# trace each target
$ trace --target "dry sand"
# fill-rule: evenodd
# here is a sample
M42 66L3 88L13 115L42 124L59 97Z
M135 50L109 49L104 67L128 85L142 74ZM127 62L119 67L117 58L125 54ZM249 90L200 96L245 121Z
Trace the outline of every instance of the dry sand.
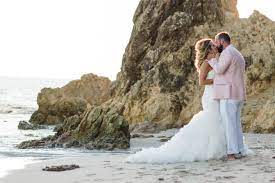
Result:
M239 160L231 161L221 161L223 160L205 162L183 163L163 165L139 164L130 164L125 162L125 158L129 155L125 152L119 153L93 153L85 155L81 157L72 157L42 161L38 163L28 165L25 169L12 171L9 175L0 180L0 183L73 183L109 182L118 183L136 183L167 182L171 183L176 182L194 182L198 183L215 182L258 182L262 183L267 182L275 182L275 159L272 158L275 156L275 135L245 134L246 138L246 142L249 146L256 154ZM60 165L63 164L78 164L81 168L63 172L48 172L42 171L42 168L49 165Z

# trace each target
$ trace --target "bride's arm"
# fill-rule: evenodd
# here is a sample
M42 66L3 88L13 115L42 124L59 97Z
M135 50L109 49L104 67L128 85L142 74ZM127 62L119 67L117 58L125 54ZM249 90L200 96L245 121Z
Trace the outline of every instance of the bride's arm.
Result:
M206 80L207 76L208 73L211 69L210 65L206 62L205 62L201 65L199 75L199 85L209 85L213 84L213 79L207 79Z

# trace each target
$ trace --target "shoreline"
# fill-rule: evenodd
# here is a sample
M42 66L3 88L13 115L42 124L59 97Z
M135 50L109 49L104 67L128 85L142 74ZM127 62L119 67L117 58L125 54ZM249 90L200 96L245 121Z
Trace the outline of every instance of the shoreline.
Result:
M216 160L205 162L166 164L161 165L155 164L136 164L124 162L130 153L126 151L122 152L88 153L84 155L69 157L60 157L55 159L45 160L27 165L24 169L10 171L8 175L0 179L0 183L16 183L20 182L37 183L37 179L42 183L54 182L65 183L112 182L126 182L130 183L143 182L141 183L150 182L275 182L275 159L271 158L275 156L275 149L274 145L275 138L275 134L245 134L247 144L256 154L238 160L225 162L220 160ZM63 164L78 164L80 168L73 170L61 172L48 172L42 171L43 167Z

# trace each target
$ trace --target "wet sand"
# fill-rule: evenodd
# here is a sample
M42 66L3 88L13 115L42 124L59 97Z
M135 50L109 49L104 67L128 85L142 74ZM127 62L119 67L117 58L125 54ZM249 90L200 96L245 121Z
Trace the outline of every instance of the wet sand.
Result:
M62 158L42 161L38 163L28 165L25 169L12 171L9 175L0 180L1 183L38 183L36 182L45 183L55 182L62 183L78 183L103 182L124 183L171 182L194 182L198 183L215 182L262 182L275 182L275 135L245 134L247 144L256 154L234 161L226 161L218 160L205 162L183 163L161 165L151 164L130 164L124 161L128 155L127 152L99 153L93 153L83 156ZM46 166L53 165L60 165L63 164L77 164L81 168L63 172L46 172L41 170ZM133 139L133 141L140 141L144 139ZM157 139L153 138L151 142Z

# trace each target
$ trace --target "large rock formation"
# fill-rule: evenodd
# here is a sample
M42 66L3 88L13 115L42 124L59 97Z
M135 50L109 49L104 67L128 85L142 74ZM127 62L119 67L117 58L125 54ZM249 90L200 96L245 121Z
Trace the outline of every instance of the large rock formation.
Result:
M75 115L79 115L85 111L88 103L93 106L97 106L108 100L110 97L110 90L111 82L108 78L104 77L100 77L93 74L87 74L82 76L80 80L76 80L72 81L63 87L61 88L45 88L38 94L37 101L39 108L31 117L30 122L36 124L55 124L62 123L65 118Z
M123 149L129 148L130 136L128 123L121 114L123 110L123 106L113 106L103 105L95 107L88 105L87 109L80 115L76 115L66 118L63 125L58 129L56 135L47 137L40 140L34 140L26 141L21 143L16 147L23 149L31 148L56 147L84 147L88 149L101 149L112 150L116 148Z
M192 96L199 93L193 91L200 90L197 84L196 78L197 74L194 68L193 59L194 61L194 43L199 38L194 35L195 27L203 24L209 22L214 25L220 25L223 23L225 14L224 9L224 5L219 1L212 0L207 3L199 0L191 1L160 1L154 0L150 1L142 0L137 9L134 16L134 26L130 41L126 49L123 59L121 71L118 73L116 83L113 87L112 94L115 99L124 102L125 108L123 113L126 119L130 122L131 126L147 121L153 125L157 123L158 129L163 129L173 127L178 120L182 110L189 106L191 98L195 98ZM199 101L199 94L196 99ZM198 110L200 105L197 105Z
M214 37L217 32L224 31L228 31L231 35L233 39L233 43L243 54L247 62L246 82L247 86L248 100L244 110L243 119L244 128L246 132L250 131L265 132L274 132L274 130L256 127L254 126L261 126L261 121L255 121L259 111L252 107L250 103L256 96L261 95L267 89L271 87L270 83L274 75L275 55L274 48L275 34L274 27L275 23L270 20L259 12L255 11L251 17L247 19L239 19L236 7L237 1L233 0L204 1L198 0L187 1L181 0L168 0L164 1L152 0L141 0L133 18L134 26L130 41L126 49L123 59L121 70L117 75L117 79L112 88L112 92L113 102L123 103L125 107L123 114L131 126L131 130L138 129L142 130L141 126L147 131L150 127L157 130L173 127L179 127L187 123L195 113L201 109L200 99L203 88L199 87L197 74L194 68L194 45L197 40L207 37ZM274 103L267 101L271 99L272 95L268 95L262 104L257 103L257 109L268 105L274 107ZM272 126L275 122L271 120L267 123ZM263 111L258 115L265 116L266 112ZM140 124L146 121L146 125L140 125Z

